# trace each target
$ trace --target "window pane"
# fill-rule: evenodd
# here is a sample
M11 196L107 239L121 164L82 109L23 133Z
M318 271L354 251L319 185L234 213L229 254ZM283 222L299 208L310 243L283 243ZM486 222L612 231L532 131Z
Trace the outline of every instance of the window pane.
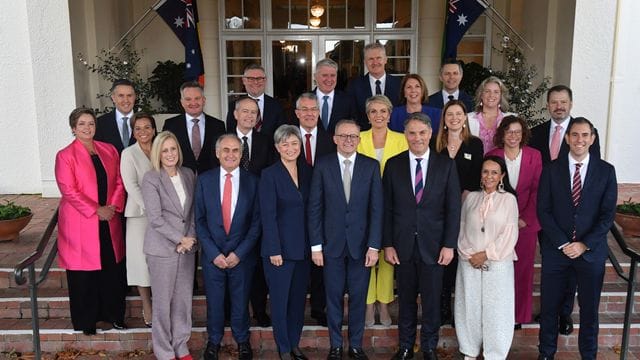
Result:
M227 86L227 93L231 94L244 92L243 84L241 80L243 73L245 67L251 63L262 64L261 53L261 42L258 40L228 40L226 43L226 62L227 72L226 76Z
M329 22L328 27L335 29L342 29L347 28L346 19L347 10L345 0L330 0L329 3L330 4L328 13L329 15ZM326 13L322 18L326 18Z
M386 69L388 73L395 75L403 75L409 73L410 67L410 59L406 58L391 58L387 60L387 65Z
M272 41L272 52L274 96L283 106L287 115L293 109L296 98L302 93L310 90L312 85L311 80L312 73L311 69L312 65L312 45L311 41Z
M392 74L405 74L409 72L410 68L411 46L411 40L397 39L390 40L382 39L378 39L377 41L385 46L385 50L387 57L387 71Z
M272 27L275 29L284 29L288 28L289 18L289 0L271 0L272 7L271 5L272 17Z
M297 1L292 5L291 10L291 29L297 29L301 28L306 29L309 27L309 20L310 14L309 9L307 6L307 1L306 0L302 1Z
M376 28L380 29L403 28L407 28L411 27L411 18L412 0L377 0Z
M261 28L260 9L260 0L225 0L225 29L257 29Z
M351 1L347 0L346 3L348 7L347 8L348 22L347 27L353 29L361 29L365 28L365 1Z
M229 94L233 94L244 93L244 88L242 82L242 77L240 76L227 76L227 91Z
M251 64L261 64L261 58L241 59L231 59L227 58L227 71L228 75L235 75L242 76L245 68Z
M395 0L395 21L394 28L411 28L411 18L412 0Z
M226 51L227 57L232 58L242 57L261 58L261 54L260 52L261 48L259 40L253 41L249 41L231 40L226 42Z
M326 40L325 45L326 53L324 54L326 58L330 58L338 63L338 77L336 87L339 90L344 90L350 80L362 74L361 66L363 62L364 42L359 40Z

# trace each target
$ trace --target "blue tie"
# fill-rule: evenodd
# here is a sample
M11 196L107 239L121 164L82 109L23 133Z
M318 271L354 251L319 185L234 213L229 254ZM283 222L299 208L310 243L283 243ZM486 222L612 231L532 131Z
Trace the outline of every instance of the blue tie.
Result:
M323 97L323 103L321 113L321 119L324 125L325 130L328 130L329 120L329 115L328 102L329 96L325 95Z
M416 166L415 175L415 191L416 203L420 203L423 193L423 175L421 166L421 162L422 158L416 158L416 162L417 162Z

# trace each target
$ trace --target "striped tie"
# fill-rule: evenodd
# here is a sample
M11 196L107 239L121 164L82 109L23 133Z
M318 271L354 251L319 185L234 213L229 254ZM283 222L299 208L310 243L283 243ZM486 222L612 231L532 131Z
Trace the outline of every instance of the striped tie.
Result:
M421 166L421 162L422 158L416 158L417 166L416 164L415 177L415 191L416 203L420 203L423 193L423 175Z
M581 163L576 163L575 166L576 168L573 176L572 183L572 196L574 207L577 207L580 201L581 195L581 182L580 169L582 165ZM572 242L576 242L576 233L575 222L574 227L572 235Z

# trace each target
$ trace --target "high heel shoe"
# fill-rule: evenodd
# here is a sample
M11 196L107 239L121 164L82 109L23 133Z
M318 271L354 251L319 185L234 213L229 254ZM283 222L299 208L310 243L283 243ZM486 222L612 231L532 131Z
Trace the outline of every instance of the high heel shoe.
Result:
M365 321L365 327L370 327L374 325L375 323L375 313L374 308L375 310L375 304L367 304L366 306Z
M142 310L142 313L143 321L146 327L151 328L152 328L152 321L147 321L146 318L144 310Z

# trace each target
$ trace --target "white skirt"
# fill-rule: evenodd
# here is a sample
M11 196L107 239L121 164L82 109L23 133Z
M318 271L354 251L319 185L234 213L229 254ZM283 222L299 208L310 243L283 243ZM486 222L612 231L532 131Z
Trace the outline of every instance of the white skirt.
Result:
M140 217L130 217L126 218L126 258L127 280L129 286L135 286L150 287L150 281L148 268L145 255L143 252L143 246L145 233L148 222L146 216Z

